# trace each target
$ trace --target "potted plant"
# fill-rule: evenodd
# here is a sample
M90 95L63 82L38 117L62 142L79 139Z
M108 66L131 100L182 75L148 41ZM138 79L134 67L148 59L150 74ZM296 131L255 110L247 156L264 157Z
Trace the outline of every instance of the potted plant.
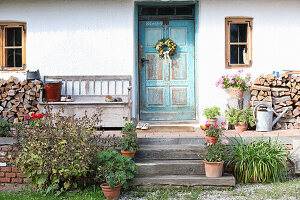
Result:
M7 121L8 120L3 119L1 120L0 121L0 137L6 137L10 136L10 129L12 125Z
M207 108L203 111L203 115L207 118L207 120L206 124L216 124L217 118L216 120L216 116L220 116L221 115L220 112L220 108L215 106L214 107L208 108Z
M239 132L246 131L249 124L252 128L255 124L255 117L253 116L253 112L251 108L245 107L245 108L241 110L232 108L228 110L228 111L226 114L226 118L230 124L234 125L235 126L235 130Z
M238 73L237 73L233 75L226 74L228 75L224 75L217 81L216 86L219 87L223 89L228 89L229 96L232 98L242 98L244 93L244 91L246 91L251 84L250 85L251 74L249 73L248 72L246 76L242 76L242 74L243 70L238 70Z
M133 178L135 173L137 173L137 169L134 162L131 161L129 157L124 157L114 149L109 149L98 154L97 167L97 176L104 179L106 183L100 184L105 197L109 199L118 199L120 192L121 187L127 187L127 181Z
M121 148L121 152L123 156L125 156L133 158L139 146L137 140L137 133L134 131L133 131L128 134L124 134L123 133L122 138L119 143L119 147Z
M227 151L226 148L227 148L226 145L219 141L217 143L206 146L207 152L204 156L204 160L205 170L206 177L220 177L222 176L224 163L226 156Z
M206 124L203 126L201 126L201 129L204 130L205 134L205 138L208 144L213 144L217 143L218 140L220 135L222 135L223 131L224 131L224 127L222 127L226 124L225 122L221 122L221 126L219 126L216 124Z
M125 135L130 133L136 130L136 126L132 123L125 123L125 124L121 131L122 135Z

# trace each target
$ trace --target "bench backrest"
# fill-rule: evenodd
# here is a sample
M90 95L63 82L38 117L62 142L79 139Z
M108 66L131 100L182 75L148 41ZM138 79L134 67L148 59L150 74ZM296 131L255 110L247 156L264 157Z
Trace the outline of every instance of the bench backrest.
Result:
M128 97L128 87L131 87L131 76L127 75L104 75L102 76L44 76L44 80L55 79L61 79L63 83L62 88L62 95L70 95L76 98L79 97L104 97L108 95L115 97Z

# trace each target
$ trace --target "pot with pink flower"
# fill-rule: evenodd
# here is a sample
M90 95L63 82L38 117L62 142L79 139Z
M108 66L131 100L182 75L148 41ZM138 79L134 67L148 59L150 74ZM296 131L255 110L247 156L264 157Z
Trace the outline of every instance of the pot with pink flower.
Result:
M222 134L224 130L224 127L222 127L227 123L223 122L220 124L223 126L218 126L217 124L208 124L201 126L201 129L204 130L205 134L205 138L208 144L215 144L217 143L219 138Z
M237 73L233 75L226 74L228 75L224 75L217 81L216 86L221 88L224 89L228 89L229 96L232 98L242 98L244 93L251 85L250 81L251 77L251 74L247 73L246 76L242 76L243 70L238 70L238 73Z

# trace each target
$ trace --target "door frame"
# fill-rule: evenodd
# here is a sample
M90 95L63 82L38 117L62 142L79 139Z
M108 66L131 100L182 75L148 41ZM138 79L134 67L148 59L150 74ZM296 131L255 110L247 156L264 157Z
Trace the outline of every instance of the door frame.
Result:
M195 123L199 122L199 90L199 84L197 84L199 80L199 70L198 63L198 43L199 15L199 2L197 1L177 1L175 2L135 2L134 7L134 61L135 65L134 70L134 75L133 75L135 80L133 84L132 84L135 88L134 93L135 91L135 117L138 121L140 118L140 107L139 103L140 99L139 94L140 90L139 85L139 69L138 71L139 63L138 41L139 35L139 26L138 7L142 5L155 5L153 6L162 5L194 5L195 12L194 27L195 35L194 33L195 38L195 42L194 47L195 51L194 66L194 70L195 82L194 86L195 92L194 90L195 100L195 106L196 120L188 120Z

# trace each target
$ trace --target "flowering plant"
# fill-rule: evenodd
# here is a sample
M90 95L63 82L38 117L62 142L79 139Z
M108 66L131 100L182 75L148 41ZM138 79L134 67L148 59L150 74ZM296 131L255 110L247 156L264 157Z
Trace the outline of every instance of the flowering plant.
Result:
M228 140L223 140L221 143L220 140L215 144L210 144L206 146L207 152L204 156L204 160L208 162L218 162L225 161L228 155L228 147L225 145L228 144Z
M221 122L221 126L219 126L216 124L206 124L203 126L201 126L201 129L205 131L206 136L211 137L220 137L218 136L222 135L223 131L224 131L224 127L223 126L227 124L225 122Z
M45 117L45 115L41 114L37 114L37 115L33 113L31 113L30 116L26 116L25 115L24 120L27 120L30 127L40 126L39 125L39 121Z
M227 89L230 87L238 88L242 88L245 92L251 84L250 85L251 74L249 73L246 74L246 76L242 76L242 74L243 70L238 70L238 73L237 73L233 75L228 75L230 74L224 75L216 82L216 86L221 88L223 89Z
M159 57L161 58L165 58L166 56L173 57L176 53L176 45L173 41L168 38L162 38L164 39L159 40L156 44L155 48L158 53L159 53Z
M239 109L235 109L233 108L229 109L227 113L226 112L226 117L229 123L233 125L237 125L240 122L247 124L249 124L252 128L255 124L255 117L253 116L253 112L251 108L245 107L245 108L241 110Z

